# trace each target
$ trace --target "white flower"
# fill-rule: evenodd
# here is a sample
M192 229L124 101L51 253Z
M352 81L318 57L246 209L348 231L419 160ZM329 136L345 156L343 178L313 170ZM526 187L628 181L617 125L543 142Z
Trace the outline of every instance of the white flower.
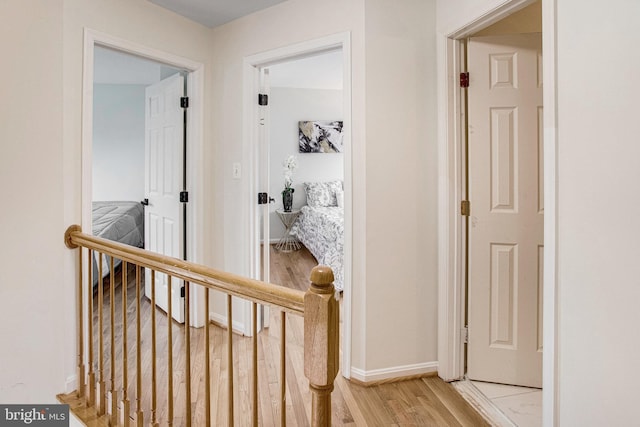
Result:
M293 179L292 179L294 171L297 167L297 160L294 155L290 155L283 161L284 170L283 172L284 176L285 190L291 187L293 183Z
M297 161L296 156L292 155L290 155L284 160L283 164L285 168L286 169L292 172L297 168Z

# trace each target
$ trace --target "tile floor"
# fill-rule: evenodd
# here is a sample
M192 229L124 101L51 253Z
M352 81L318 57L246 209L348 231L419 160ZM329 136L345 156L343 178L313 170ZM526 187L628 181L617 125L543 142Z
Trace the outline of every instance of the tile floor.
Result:
M489 383L476 381L472 381L473 385L486 397L495 405L518 427L540 427L542 424L542 390L540 389Z

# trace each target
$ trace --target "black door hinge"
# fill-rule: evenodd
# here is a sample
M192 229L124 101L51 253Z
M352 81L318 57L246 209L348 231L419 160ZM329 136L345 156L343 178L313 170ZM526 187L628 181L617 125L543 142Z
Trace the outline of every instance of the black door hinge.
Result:
M265 192L261 192L259 193L258 194L258 204L267 204L268 202L268 194Z
M187 203L188 201L188 192L186 191L181 191L180 194L180 202L183 203Z
M180 295L183 299L185 296L185 286L182 286L180 291Z
M460 87L463 88L468 88L469 86L469 72L463 72L461 73L460 74Z
M258 94L258 104L261 106L267 106L268 104L268 95L266 94Z
M180 104L181 108L188 108L189 106L189 98L187 97L181 97L180 100Z

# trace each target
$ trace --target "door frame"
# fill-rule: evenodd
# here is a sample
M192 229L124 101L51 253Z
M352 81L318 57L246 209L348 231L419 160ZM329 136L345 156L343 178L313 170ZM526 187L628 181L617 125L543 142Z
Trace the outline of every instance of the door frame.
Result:
M353 222L352 181L351 104L351 32L343 32L267 51L244 58L243 69L243 143L245 148L243 163L247 165L246 204L249 215L249 252L247 256L250 261L250 273L253 278L260 278L260 217L257 203L258 183L257 171L259 148L258 143L259 113L257 99L260 87L260 68L340 48L342 49L343 65L343 135L345 148L344 157L344 178L345 200L344 218L345 223L344 260L343 325L341 372L345 378L350 378L351 357L352 269L352 226Z
M203 177L203 117L204 83L204 64L85 27L84 32L83 65L82 121L81 141L82 151L81 225L83 230L92 230L92 180L93 108L94 47L98 45L187 70L187 89L189 98L189 119L186 126L188 136L187 153L187 179L190 198L187 216L187 261L203 263L203 235L197 231L203 229ZM205 323L204 292L201 287L194 287L190 292L190 312L191 326L200 327Z
M438 120L441 125L438 129L439 174L438 263L438 346L439 376L447 381L461 379L464 374L464 339L463 332L466 300L465 287L465 220L460 214L460 204L465 194L465 128L464 95L457 78L464 67L464 39L474 33L533 3L536 0L506 0L488 11L479 11L464 24L437 33L438 55ZM544 277L543 320L544 324L543 381L543 425L557 425L559 391L558 386L558 349L557 260L557 177L556 58L556 0L542 0L543 28L543 68L544 142L544 188L545 210L544 237L545 246L544 259Z

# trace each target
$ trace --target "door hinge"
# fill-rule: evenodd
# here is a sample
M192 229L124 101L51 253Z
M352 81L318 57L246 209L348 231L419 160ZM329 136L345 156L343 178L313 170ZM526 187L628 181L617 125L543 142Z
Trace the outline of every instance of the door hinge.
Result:
M181 191L180 194L180 202L183 203L187 203L188 201L188 192L186 191Z
M466 216L470 216L470 201L466 200L462 200L461 203L461 215Z
M182 286L180 292L181 299L182 298L186 297L185 296L185 286Z
M464 345L469 343L469 330L468 326L465 326L462 330L462 336Z
M265 192L261 192L259 193L258 194L258 204L267 204L268 202L268 194Z
M268 95L266 94L258 94L258 104L261 106L267 106L268 104Z
M188 108L189 106L189 98L187 97L181 97L180 100L180 104L181 108Z
M460 87L463 88L468 88L469 86L469 72L463 72L461 73L460 74Z

